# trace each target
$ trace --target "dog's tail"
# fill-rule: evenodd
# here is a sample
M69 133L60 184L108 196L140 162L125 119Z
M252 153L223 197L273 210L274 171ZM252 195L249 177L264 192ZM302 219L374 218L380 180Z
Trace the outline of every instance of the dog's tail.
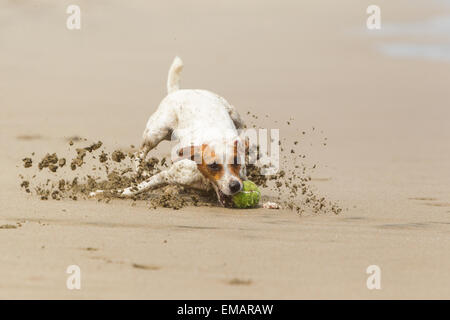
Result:
M179 89L180 75L181 72L183 68L183 63L181 59L177 56L176 56L169 70L168 78L167 83L167 90L169 94Z

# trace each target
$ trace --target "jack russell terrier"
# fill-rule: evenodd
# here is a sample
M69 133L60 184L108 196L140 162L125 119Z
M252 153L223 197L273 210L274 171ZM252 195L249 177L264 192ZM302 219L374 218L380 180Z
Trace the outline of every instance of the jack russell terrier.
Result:
M249 148L244 146L238 132L244 125L238 112L223 98L209 91L188 89L179 89L180 75L183 65L180 58L176 56L169 70L167 85L168 95L164 98L155 112L150 116L143 134L143 143L135 158L135 164L137 172L142 172L142 164L150 150L156 147L162 140L177 140L178 144L172 150L172 166L168 169L150 177L136 186L131 186L125 189L116 191L122 196L131 196L152 188L167 184L176 184L204 190L214 189L217 195L219 203L223 206L228 206L232 195L241 191L245 178L245 151ZM99 190L90 194L95 196L105 191Z

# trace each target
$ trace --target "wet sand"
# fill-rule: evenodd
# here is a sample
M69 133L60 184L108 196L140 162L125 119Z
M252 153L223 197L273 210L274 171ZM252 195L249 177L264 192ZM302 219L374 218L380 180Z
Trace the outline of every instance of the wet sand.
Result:
M1 156L0 225L13 225L17 228L0 228L0 298L152 298L275 298L297 299L302 298L450 298L450 152L449 63L387 57L375 50L378 43L403 39L367 36L364 31L367 3L355 0L336 3L332 1L261 4L257 1L216 3L201 0L196 7L180 1L157 5L138 0L126 5L118 1L82 2L82 30L67 31L65 8L70 3L45 1L32 5L10 1L1 4L0 58ZM18 175L24 172L21 159L34 152L38 155L67 151L67 137L78 135L102 142L111 149L138 145L146 120L164 96L167 70L175 54L183 58L182 88L205 88L221 94L241 111L257 114L263 126L279 128L281 139L295 140L297 129L311 131L313 127L328 138L327 147L320 144L319 134L310 134L303 145L309 164L319 164L312 177L318 191L345 209L341 215L300 215L288 210L233 210L218 208L149 209L144 202L114 200L107 204L91 200L42 201L21 191ZM384 22L411 22L449 13L448 8L404 1L380 1ZM81 266L82 290L66 289L66 267L73 264ZM366 289L366 267L375 264L382 270L382 290ZM167 154L170 145L165 142L153 155ZM290 117L295 117L296 127L285 124Z

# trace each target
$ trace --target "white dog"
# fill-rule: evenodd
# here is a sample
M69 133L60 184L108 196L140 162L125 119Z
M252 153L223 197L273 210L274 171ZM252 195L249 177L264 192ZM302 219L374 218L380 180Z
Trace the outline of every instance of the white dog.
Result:
M216 191L220 204L224 206L228 204L231 196L242 190L242 181L245 177L244 147L237 131L244 126L238 112L223 98L211 92L204 90L185 90L179 89L180 74L183 64L180 58L176 56L169 70L167 85L168 94L162 101L157 109L148 120L143 136L142 146L136 157L136 167L141 170L141 164L145 159L149 151L156 147L163 140L177 140L178 143L172 152L172 166L167 170L152 176L140 184L118 191L123 196L130 196L164 184L177 184L205 190L212 188ZM92 194L92 196L103 193L101 189Z

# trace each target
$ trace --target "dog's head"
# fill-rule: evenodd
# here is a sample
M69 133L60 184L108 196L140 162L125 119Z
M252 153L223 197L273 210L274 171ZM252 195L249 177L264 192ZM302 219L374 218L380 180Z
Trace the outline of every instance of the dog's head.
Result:
M178 156L182 158L189 158L197 163L197 167L204 177L210 181L217 194L220 204L224 206L231 206L231 196L241 191L243 185L242 180L245 176L245 148L239 139L228 141L205 143L200 146L192 146L183 148L178 151Z

